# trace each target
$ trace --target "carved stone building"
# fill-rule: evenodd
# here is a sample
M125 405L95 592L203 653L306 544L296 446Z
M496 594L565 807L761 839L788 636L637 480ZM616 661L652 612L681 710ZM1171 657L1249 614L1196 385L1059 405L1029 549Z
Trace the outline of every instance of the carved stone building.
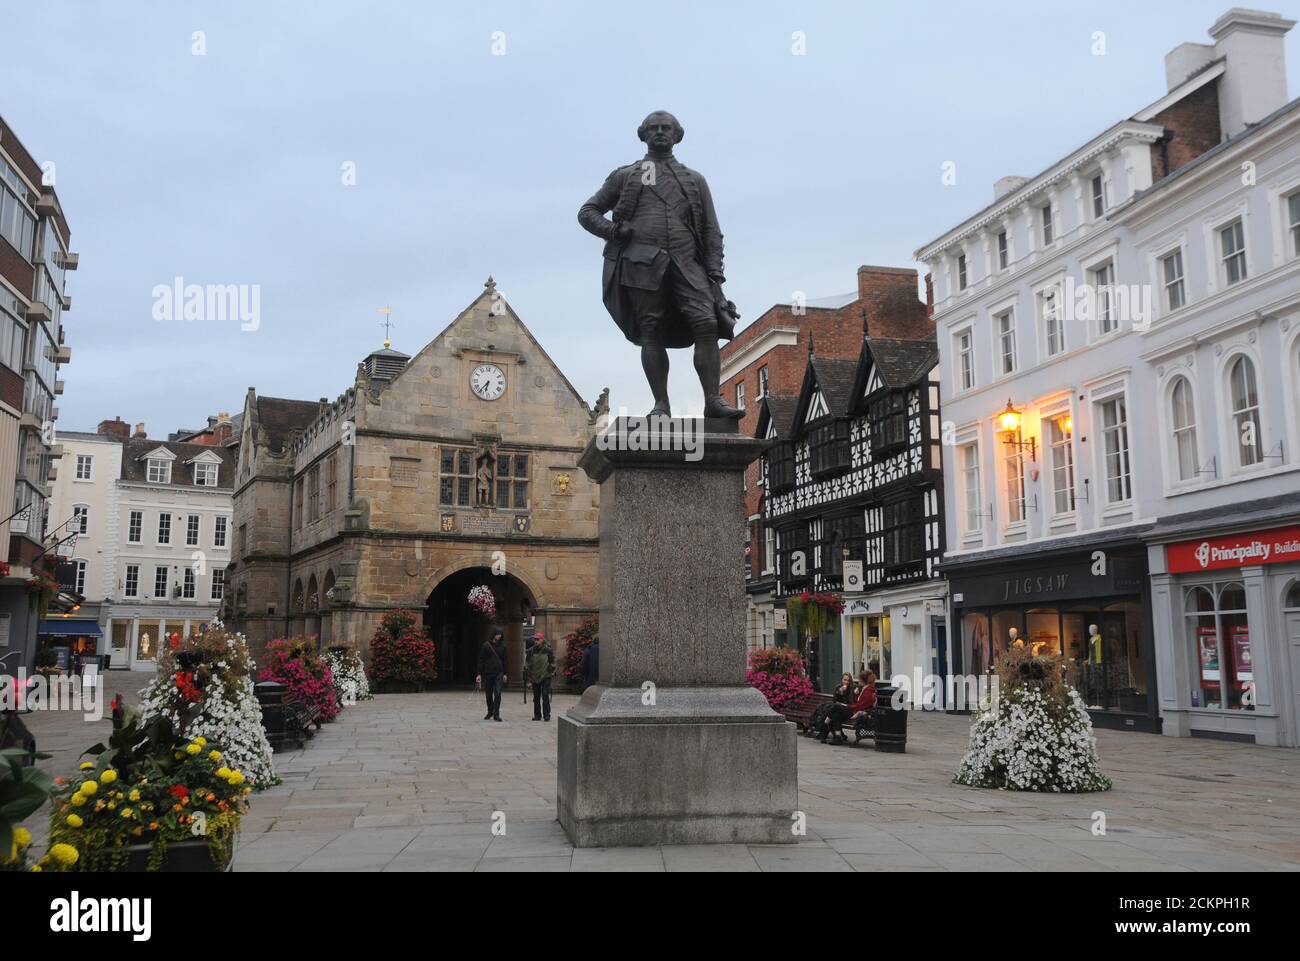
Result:
M386 346L359 363L355 383L334 401L305 402L247 395L241 425L234 505L234 547L226 616L260 649L268 639L289 634L318 635L323 645L356 641L363 651L385 613L400 608L420 611L437 644L440 681L472 684L477 650L490 623L470 610L466 595L475 584L492 587L509 649L511 675L520 674L523 629L542 631L555 643L596 610L598 490L577 467L577 460L607 405L607 392L589 408L489 280L483 292L436 338L411 358Z

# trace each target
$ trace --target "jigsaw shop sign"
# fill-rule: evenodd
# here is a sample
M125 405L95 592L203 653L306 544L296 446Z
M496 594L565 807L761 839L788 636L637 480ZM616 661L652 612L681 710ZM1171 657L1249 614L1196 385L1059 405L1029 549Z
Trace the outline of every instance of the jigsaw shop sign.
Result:
M1282 563L1300 561L1300 525L1261 532L1243 533L1230 536L1169 544L1166 550L1168 568L1171 573L1193 573L1210 570Z

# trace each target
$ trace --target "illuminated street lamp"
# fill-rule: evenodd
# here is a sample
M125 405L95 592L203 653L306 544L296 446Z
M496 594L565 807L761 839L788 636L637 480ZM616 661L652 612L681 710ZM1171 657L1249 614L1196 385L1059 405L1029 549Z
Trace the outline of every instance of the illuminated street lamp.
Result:
M1003 433L1007 435L1004 439L1004 443L1014 447L1023 453L1026 447L1030 452L1031 461L1036 461L1036 438L1030 438L1027 442L1021 439L1020 430L1022 422L1022 416L1014 407L1009 398L1006 408L999 416L998 421Z

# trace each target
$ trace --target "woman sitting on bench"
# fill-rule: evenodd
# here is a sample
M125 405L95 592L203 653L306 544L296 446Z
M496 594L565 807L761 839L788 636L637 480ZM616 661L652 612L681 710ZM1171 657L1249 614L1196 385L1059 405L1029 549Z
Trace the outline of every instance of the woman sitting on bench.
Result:
M859 674L862 686L857 698L852 704L835 703L830 707L825 727L819 739L824 744L832 734L836 743L846 743L848 739L842 729L843 722L856 718L860 713L874 709L876 701L875 676L871 671L864 671Z

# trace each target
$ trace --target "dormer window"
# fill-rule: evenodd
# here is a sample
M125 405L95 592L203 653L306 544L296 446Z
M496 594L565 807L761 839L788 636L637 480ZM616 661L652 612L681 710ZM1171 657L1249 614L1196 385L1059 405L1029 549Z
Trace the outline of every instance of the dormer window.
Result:
M149 458L147 462L147 479L149 483L155 483L166 484L171 482L171 461L160 458Z
M207 463L194 463L194 483L196 486L209 487L213 487L217 486L218 480L218 465Z

